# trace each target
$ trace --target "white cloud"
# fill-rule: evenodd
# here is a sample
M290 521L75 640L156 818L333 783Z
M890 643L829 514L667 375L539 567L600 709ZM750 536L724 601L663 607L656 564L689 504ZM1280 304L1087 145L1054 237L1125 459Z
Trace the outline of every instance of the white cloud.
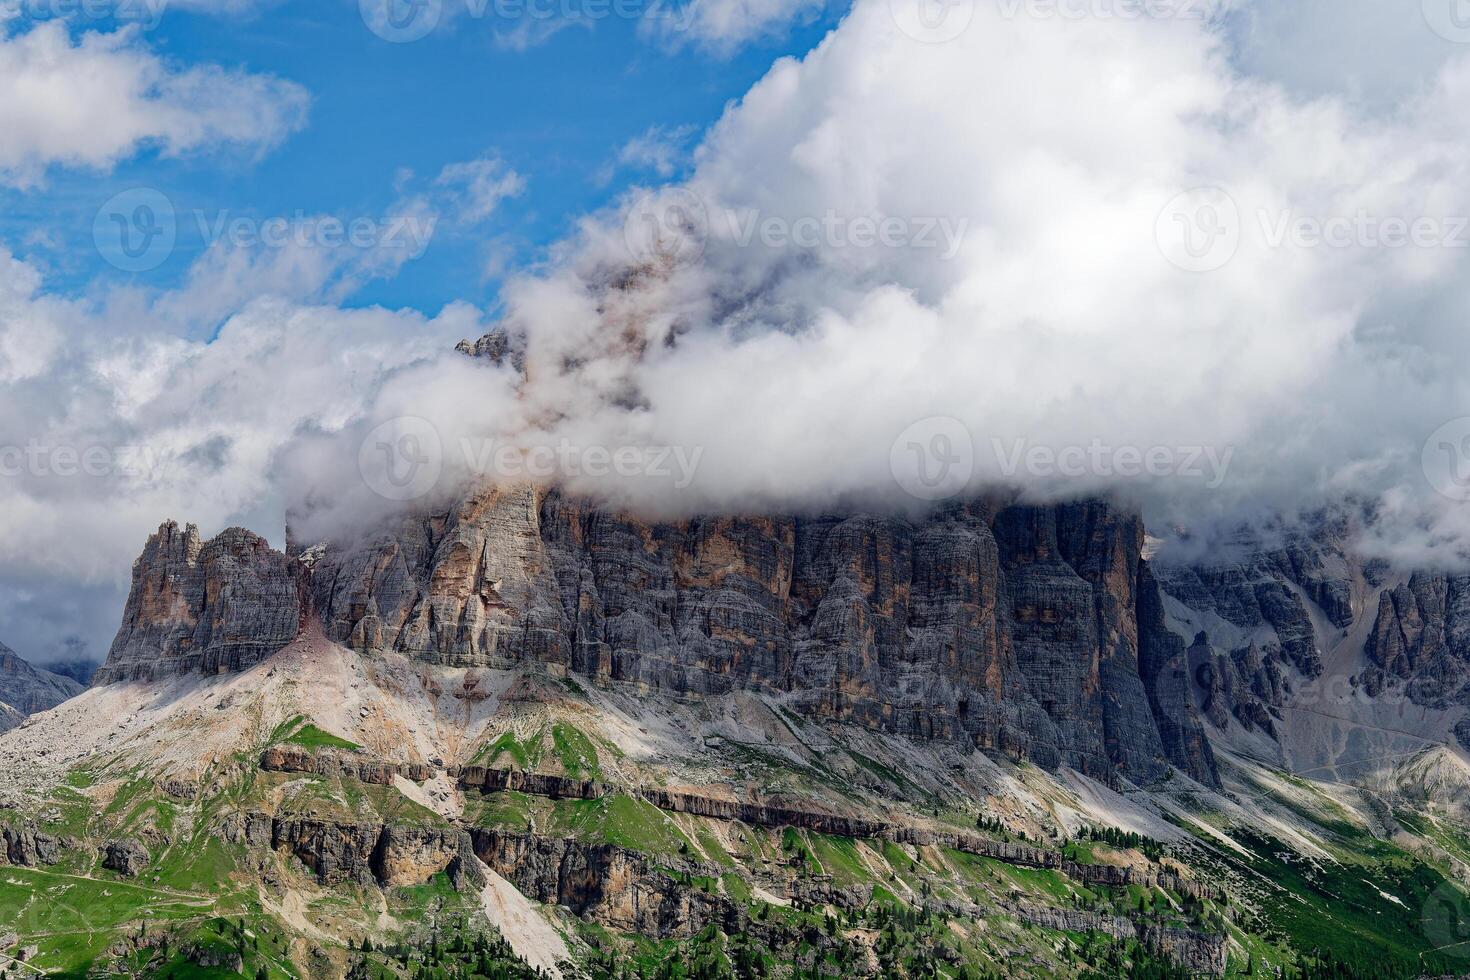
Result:
M518 196L525 190L525 179L498 157L491 156L470 161L450 164L442 170L435 182L438 187L448 190L454 197L453 204L457 208L459 221L466 224L476 224L489 218L504 200Z
M141 31L131 27L111 33L88 32L73 40L59 21L36 24L29 31L0 37L0 115L0 182L24 188L39 183L52 165L103 170L147 147L170 156L231 145L256 153L275 145L305 123L309 99L301 87L277 78L209 65L178 67L167 64L143 44Z
M825 0L672 0L651 4L643 23L643 32L676 47L691 43L726 55L749 42L778 35L794 23L812 19L821 13L826 5Z
M671 127L653 126L624 144L618 151L617 161L621 166L651 172L665 180L673 176L678 168L684 164L689 155L688 144L695 135L697 129L690 125Z
M623 213L588 220L553 272L515 281L505 291L509 324L528 333L532 383L521 399L526 442L657 443L704 448L703 465L690 492L659 495L640 481L581 481L620 502L676 509L820 506L855 497L904 501L889 470L893 438L930 415L959 418L976 437L977 477L1062 495L1121 488L1107 473L1066 478L1007 473L996 446L1208 447L1233 456L1223 487L1175 474L1122 482L1158 515L1196 520L1262 507L1292 509L1355 494L1394 502L1383 514L1408 529L1421 559L1439 543L1466 544L1465 510L1431 491L1417 463L1426 436L1470 405L1460 313L1466 305L1466 247L1272 243L1283 218L1431 221L1445 235L1470 211L1470 126L1454 108L1470 90L1470 62L1461 55L1389 113L1241 73L1230 36L1204 20L1016 17L980 4L968 29L947 44L920 44L899 29L886 0L866 0L805 59L780 61L708 134L692 176L672 198L688 213L694 200L710 222L702 254L631 280ZM1186 272L1167 261L1158 241L1160 213L1178 193L1203 184L1227 188L1241 216L1239 253L1216 272ZM848 222L897 218L913 235L946 221L965 232L952 259L940 247L856 247L841 238ZM756 232L768 218L787 231L814 224L811 248Z
M46 297L33 269L0 250L0 581L21 587L1 589L0 618L6 620L14 645L28 646L34 637L61 630L81 634L96 654L114 628L131 563L147 535L168 517L197 522L211 533L235 524L253 527L279 544L287 505L310 495L311 486L282 479L283 462L299 440L340 433L369 410L389 377L416 364L466 360L452 351L455 341L484 329L477 310L454 304L435 317L376 308L348 310L270 294L239 301L210 340L188 340L169 329L190 316L216 315L215 307L188 310L189 299L205 295L207 282L239 281L251 273L242 266L201 268L191 288L145 301L133 295L99 306ZM92 598L81 620L11 624L21 607L30 615L77 615L70 598L81 594ZM254 281L262 287L276 274L267 268Z

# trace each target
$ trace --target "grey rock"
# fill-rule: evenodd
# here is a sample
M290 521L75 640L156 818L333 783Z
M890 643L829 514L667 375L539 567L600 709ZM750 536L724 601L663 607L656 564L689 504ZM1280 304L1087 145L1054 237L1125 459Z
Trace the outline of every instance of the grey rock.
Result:
M1450 700L1461 700L1470 676L1470 576L1417 573L1396 588L1381 593L1376 619L1364 649L1370 664L1362 679L1370 696L1379 693L1391 679L1402 682L1409 697L1417 704L1443 708Z
M102 866L126 877L135 877L146 869L151 860L148 850L142 843L133 838L122 838L108 843L103 849L103 857Z
M82 692L83 687L71 679L31 665L2 643L0 643L0 730L15 726L32 714L48 710Z
M914 520L878 515L708 517L657 523L600 511L562 495L528 486L485 486L467 494L444 513L401 516L352 541L273 552L256 536L233 530L204 545L195 531L164 525L136 564L126 617L99 683L180 672L242 670L289 643L310 608L331 640L366 653L393 651L423 662L454 667L536 668L681 697L713 697L740 690L776 693L809 717L922 739L954 741L1054 768L1065 764L1106 781L1152 782L1177 766L1209 784L1215 776L1191 701L1181 695L1180 639L1169 640L1158 606L1158 589L1142 557L1143 527L1139 517L1100 502L1041 507L1007 507L981 500Z
M216 673L245 670L281 649L297 635L302 611L294 564L254 533L238 528L227 530L205 544L193 524L181 531L176 523L167 522L150 539L133 569L133 580L122 623L105 663L93 680L99 685L193 672Z

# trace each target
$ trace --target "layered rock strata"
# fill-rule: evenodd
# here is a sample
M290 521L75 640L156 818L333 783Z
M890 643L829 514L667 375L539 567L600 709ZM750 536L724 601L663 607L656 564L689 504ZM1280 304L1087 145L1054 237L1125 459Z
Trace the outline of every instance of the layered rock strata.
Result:
M1218 784L1210 750L1188 697L1180 643L1163 624L1156 585L1142 554L1142 521L1100 502L1044 507L999 507L980 501L914 521L878 516L704 518L652 524L527 486L482 487L442 515L404 517L355 543L273 552L257 537L235 529L203 544L194 530L164 524L138 561L124 623L99 683L180 672L242 670L290 642L304 616L317 615L329 639L361 652L392 651L426 662L458 668L532 666L676 698L710 698L741 690L778 695L808 717L922 739L960 742L1054 768L1066 765L1103 780L1154 781L1176 767L1208 785Z

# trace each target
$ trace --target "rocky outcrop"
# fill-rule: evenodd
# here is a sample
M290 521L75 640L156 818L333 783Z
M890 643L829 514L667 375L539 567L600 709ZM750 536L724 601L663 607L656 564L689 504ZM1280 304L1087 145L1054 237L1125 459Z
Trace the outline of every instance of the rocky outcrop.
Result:
M435 770L425 763L391 763L370 759L351 753L327 749L314 751L301 746L287 744L271 746L263 751L259 762L261 770L289 773L311 774L328 778L350 778L367 784L387 786L393 784L395 776L401 776L415 782L422 783L432 778Z
M28 715L48 710L82 692L83 687L71 679L35 667L19 657L13 650L0 643L0 732L13 725L6 722L7 714L12 723L18 723Z
M459 771L458 784L461 789L476 790L485 793L513 791L557 799L577 799L588 800L599 799L612 791L607 785L596 781L575 779L553 774L545 774L513 769L468 766Z
M1047 929L1077 933L1101 933L1117 939L1134 938L1156 954L1169 958L1193 973L1223 977L1228 965L1228 939L1226 935L1208 933L1119 916L1086 911L1025 904L1002 905L1002 910L1026 924Z
M1291 688L1281 662L1264 658L1254 643L1228 653L1216 650L1210 643L1208 633L1199 632L1188 652L1189 663L1194 664L1194 677L1202 695L1201 705L1204 715L1215 727L1224 730L1236 723L1249 732L1260 731L1272 739L1277 738L1277 725L1281 719L1281 709Z
M1140 659L1139 603L1156 589L1141 557L1142 523L1101 503L1039 508L1001 508L980 501L915 522L882 516L709 518L656 524L594 510L561 495L525 486L481 488L443 516L402 520L365 544L327 548L312 569L315 602L330 637L353 648L394 650L422 660L460 667L535 664L677 697L709 697L743 689L791 695L795 708L811 716L920 738L963 741L1052 767L1067 764L1103 779L1153 780L1174 764L1213 782L1211 766L1160 656L1150 659L1147 680ZM1160 721L1171 727L1166 748Z
M302 817L249 813L229 816L220 827L226 840L261 849L266 848L293 856L324 885L347 883L393 887L422 884L437 873L447 872L455 882L472 888L482 885L465 832L452 827L352 824Z
M1162 593L1155 583L1151 569L1145 563L1140 570L1139 607L1139 669L1163 750L1171 763L1205 785L1218 787L1220 783L1213 752L1196 710L1190 682L1190 655L1182 638L1168 628Z
M1054 869L1084 883L1121 887L1132 885L1163 888L1198 898L1218 898L1218 890L1167 871L1147 871L1104 865L1087 865L1066 860L1060 852L958 832L896 824L891 822L787 806L728 799L656 787L616 788L602 783L512 770L468 767L460 773L460 788L492 792L509 790L559 799L595 800L614 793L629 793L668 811L774 829L792 827L845 838L884 838L899 844L918 846L939 846L1020 866Z
M864 818L788 806L711 798L694 793L673 791L654 787L643 787L638 792L642 798L663 810L725 820L732 820L763 827L794 827L826 834L858 838L878 836L888 830L889 824Z
M218 673L245 670L281 649L297 635L303 613L294 564L258 536L241 528L229 529L205 544L193 524L182 530L170 521L151 537L133 569L133 580L121 627L94 682L101 685L130 680L144 680L191 672Z
M149 852L140 841L132 838L122 838L108 843L102 850L102 866L126 877L135 877L146 869L151 859Z
M59 838L28 826L19 828L0 828L0 844L4 844L0 855L9 864L31 868L57 864L61 859L65 843Z
M470 830L475 855L533 901L567 908L576 914L618 931L633 932L656 939L686 938L713 924L733 935L745 930L745 910L724 896L689 887L653 865L648 856L616 846L490 829ZM719 869L698 869L718 875Z
M1320 644L1307 603L1317 607L1329 625L1346 630L1355 620L1352 585L1356 576L1372 579L1376 572L1352 554L1355 520L1350 514L1333 512L1306 517L1290 527L1270 525L1254 530L1246 530L1216 549L1216 557L1206 563L1159 570L1164 590L1194 611L1214 614L1240 631L1241 646L1255 642L1263 659L1290 667L1308 679L1322 674Z
M1138 938L1146 947L1179 963L1193 972L1221 976L1225 974L1228 964L1229 943L1226 935L1209 933L1152 923L1141 923L1137 930Z
M492 829L470 830L476 856L535 902L565 907L577 915L622 932L635 932L655 939L686 938L713 924L731 935L754 927L743 907L722 895L692 888L668 873L718 875L719 868L655 868L648 857L616 846ZM1120 938L1132 938L1192 969L1217 975L1224 973L1225 938L1116 916L1036 906L1003 906L998 910L1044 928L1082 932L1102 931ZM791 880L788 890L790 899L806 906L829 904L842 908L863 908L872 897L871 887L835 888L828 879L807 876ZM977 906L967 906L955 912L972 918L985 912Z
M1065 764L1105 781L1155 781L1175 766L1213 786L1214 768L1190 699L1182 697L1178 643L1168 639L1153 578L1143 557L1141 519L1100 502L1040 507L1002 507L982 500L914 521L887 516L717 517L658 523L606 512L532 486L482 486L442 514L406 516L353 543L288 548L290 559L247 532L231 531L203 545L195 531L164 525L137 562L126 619L99 682L188 670L241 670L287 643L309 607L330 639L362 652L393 651L427 663L464 668L529 666L684 699L753 691L779 695L807 716L916 738L955 741L1054 768Z
M1067 860L1058 852L1016 843L994 840L970 834L911 827L893 827L884 832L884 836L896 843L918 846L939 846L1019 866L1057 870L1079 882L1114 887L1140 886L1161 888L1197 898L1219 898L1220 890L1167 871L1148 871L1116 866L1083 864Z
M1370 665L1361 678L1370 696L1378 693L1392 681L1402 683L1408 696L1417 704L1442 707L1452 700L1461 700L1470 676L1470 577L1418 573L1402 584L1381 593L1374 625L1365 645L1365 653Z

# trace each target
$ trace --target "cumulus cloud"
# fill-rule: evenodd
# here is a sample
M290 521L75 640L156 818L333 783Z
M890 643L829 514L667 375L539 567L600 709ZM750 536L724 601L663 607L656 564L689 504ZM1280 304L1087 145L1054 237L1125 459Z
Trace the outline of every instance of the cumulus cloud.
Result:
M207 65L171 66L146 47L136 26L109 33L87 32L73 39L60 21L48 21L6 36L0 22L0 90L8 94L0 104L0 183L26 188L39 183L52 165L104 170L146 147L171 156L229 145L255 153L269 148L305 124L309 100L304 88L274 77Z
M488 156L474 160L451 164L444 167L435 182L438 187L449 191L460 222L467 224L477 224L489 218L504 200L523 194L526 184L525 179L497 156Z
M0 568L13 589L0 590L0 621L25 623L32 611L70 609L57 592L111 597L67 624L98 650L113 629L130 566L147 534L167 517L196 522L211 532L236 524L253 527L281 545L281 529L291 498L279 461L298 440L340 433L364 414L390 376L419 363L450 359L454 342L483 328L478 310L453 303L435 317L375 308L346 310L277 293L242 301L208 340L190 340L158 327L180 317L187 292L163 294L140 306L135 298L100 305L45 296L34 269L0 251ZM17 627L6 640L18 649L33 645ZM31 632L47 631L30 620ZM155 328L139 330L139 319Z
M888 2L864 0L814 52L776 65L707 135L688 181L586 221L549 270L511 282L504 291L507 329L524 338L528 381L490 431L528 446L681 446L703 452L695 483L680 489L634 477L570 475L569 483L624 505L673 511L823 507L854 499L912 505L912 489L895 477L895 444L917 424L920 450L953 421L966 436L970 490L1004 484L1038 496L1122 491L1163 521L1233 520L1245 513L1303 508L1352 497L1374 501L1401 557L1429 561L1465 547L1464 508L1425 477L1420 455L1435 428L1467 411L1462 317L1470 206L1470 131L1455 108L1470 90L1470 60L1452 57L1386 112L1244 72L1238 44L1220 19L1015 16L1000 6L978 5L968 28L943 43L922 43ZM448 434L462 431L465 419L428 414Z
M687 161L689 154L688 144L696 134L696 128L690 125L669 127L655 125L623 144L618 150L616 162L619 167L649 172L664 180L671 178ZM606 178L612 178L610 170Z
M780 34L793 25L817 17L826 6L824 0L674 0L674 2L652 4L642 26L646 34L674 47L692 44L727 55L746 43Z

